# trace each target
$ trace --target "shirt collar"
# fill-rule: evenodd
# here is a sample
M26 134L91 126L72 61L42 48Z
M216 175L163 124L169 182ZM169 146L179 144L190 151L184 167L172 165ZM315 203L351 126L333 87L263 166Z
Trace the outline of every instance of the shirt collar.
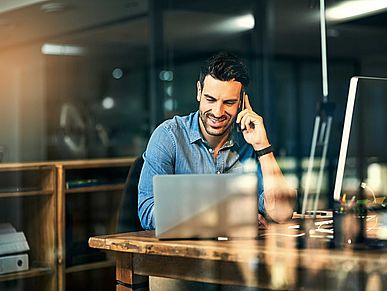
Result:
M200 130L199 121L199 111L197 111L192 115L192 119L190 124L189 133L190 144L197 142L198 140L202 140L202 142L207 143L206 141L203 137ZM224 144L222 148L235 146L234 145L234 144L239 145L239 139L241 138L240 134L236 130L236 126L233 126L231 134L229 140Z
M189 129L189 137L191 145L193 143L194 143L199 140L205 141L201 134L199 124L199 111L197 111L193 114Z

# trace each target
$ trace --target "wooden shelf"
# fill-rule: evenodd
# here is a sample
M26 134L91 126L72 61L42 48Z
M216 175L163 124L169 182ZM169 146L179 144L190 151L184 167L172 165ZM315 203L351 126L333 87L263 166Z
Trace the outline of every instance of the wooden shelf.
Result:
M44 265L34 266L26 271L0 275L0 289L10 281L20 284L20 291L28 291L31 287L26 279L33 281L37 290L42 291L56 290L60 291L71 290L80 290L78 285L86 275L81 272L90 271L96 278L93 283L104 290L109 290L115 286L113 281L108 280L116 263L109 258L98 262L74 265L67 268L66 264L70 261L69 265L73 264L72 252L80 252L80 256L87 255L87 250L82 248L82 242L83 238L87 247L87 238L93 234L95 229L104 233L115 233L117 226L118 216L122 194L129 169L135 158L119 158L117 159L106 159L26 163L0 164L0 222L8 222L18 230L24 232L30 248L29 254L32 261L42 262ZM66 189L68 184L75 181L91 181L90 183L74 185L74 188Z
M106 273L109 279L116 263L110 259L89 263L77 264L73 256L74 249L78 248L83 249L79 243L86 239L82 236L93 228L104 233L112 233L116 232L119 210L126 179L130 168L135 159L130 157L123 159L110 159L75 161L65 161L56 163L57 174L58 204L57 218L58 228L58 257L63 263L58 265L58 291L64 291L69 288L76 289L80 288L78 280L86 276L85 272L89 272L94 275L98 274L93 283L102 290L110 290L115 288L114 281L106 280ZM85 250L85 254L77 253L78 256L87 255Z
M40 196L51 195L53 194L53 190L38 190L36 191L29 191L11 192L0 192L0 198L21 197L32 196Z
M25 291L33 288L24 280L32 278L38 289L42 291L57 290L57 270L56 266L57 234L56 214L57 206L56 166L46 163L16 163L14 164L0 164L0 221L11 225L18 231L23 232L30 248L29 255L30 266L29 270L0 275L0 282L6 282L0 288L8 284L7 281L14 281L19 286L18 290ZM33 262L40 262L38 266Z
M124 186L123 182L122 184L104 185L93 186L81 187L74 188L68 189L65 190L66 193L74 193L93 192L112 191L118 191L123 190Z
M136 158L115 158L113 159L103 159L81 160L67 161L57 162L53 162L56 166L60 166L66 169L88 169L99 168L108 167L110 168L127 166L133 163L135 159Z
M48 267L36 267L32 268L28 269L30 270L18 272L1 275L0 276L0 282L15 280L27 278L29 278L41 276L52 274L52 270Z
M56 165L50 162L40 162L38 163L2 163L0 168L0 172L15 171L34 171L49 170Z
M108 261L94 262L95 263L82 264L70 267L66 269L66 274L71 273L85 271L91 270L104 268L113 267L115 266L115 261L110 260L106 260Z
M35 170L50 169L50 167L64 167L67 169L73 169L100 168L105 166L110 167L118 167L130 165L134 162L135 158L113 158L109 159L99 159L77 160L54 161L44 162L38 162L16 163L1 163L0 171L19 170Z

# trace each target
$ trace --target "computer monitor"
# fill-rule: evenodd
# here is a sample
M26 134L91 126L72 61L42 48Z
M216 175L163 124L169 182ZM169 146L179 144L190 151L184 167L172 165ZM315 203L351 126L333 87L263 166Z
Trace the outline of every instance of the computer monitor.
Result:
M387 194L387 78L365 77L351 77L346 109L339 157L334 190L334 201L338 202L344 197L349 200L358 193L360 186L364 189L365 196L374 202L381 202Z

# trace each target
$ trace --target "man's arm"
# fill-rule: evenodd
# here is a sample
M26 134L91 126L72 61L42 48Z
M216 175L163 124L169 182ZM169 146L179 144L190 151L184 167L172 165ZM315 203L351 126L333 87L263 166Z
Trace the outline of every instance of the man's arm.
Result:
M277 222L284 222L291 218L292 216L296 199L296 191L288 186L286 181L275 158L273 152L260 157L259 160L262 170L264 189L264 199L265 211L269 218Z
M174 143L172 137L167 129L163 124L154 130L143 156L144 158L144 164L141 173L138 188L138 213L143 229L154 229L154 219L153 215L154 207L153 182L154 175L173 174L174 172Z
M266 214L273 220L277 222L283 222L292 217L294 207L296 199L296 191L289 188L284 177L272 152L259 157L259 161L261 166L263 178L264 190L264 202ZM238 114L236 122L239 123L243 133L244 138L246 142L253 146L255 151L259 151L270 146L267 136L262 117L257 114L253 111L248 99L248 95L244 95L244 99L245 109Z

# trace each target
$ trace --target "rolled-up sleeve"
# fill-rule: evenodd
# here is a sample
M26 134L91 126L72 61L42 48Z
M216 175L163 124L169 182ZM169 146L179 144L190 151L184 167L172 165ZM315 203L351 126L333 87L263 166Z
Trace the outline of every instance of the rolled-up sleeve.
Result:
M259 162L258 160L257 167L258 186L258 212L265 216L266 214L264 203L264 193L263 176L261 166Z
M173 136L169 128L164 124L162 124L153 132L143 156L144 160L144 164L141 173L138 188L138 213L141 224L144 229L149 230L155 228L153 212L154 208L153 181L153 177L157 175L174 174L175 152L176 144Z

